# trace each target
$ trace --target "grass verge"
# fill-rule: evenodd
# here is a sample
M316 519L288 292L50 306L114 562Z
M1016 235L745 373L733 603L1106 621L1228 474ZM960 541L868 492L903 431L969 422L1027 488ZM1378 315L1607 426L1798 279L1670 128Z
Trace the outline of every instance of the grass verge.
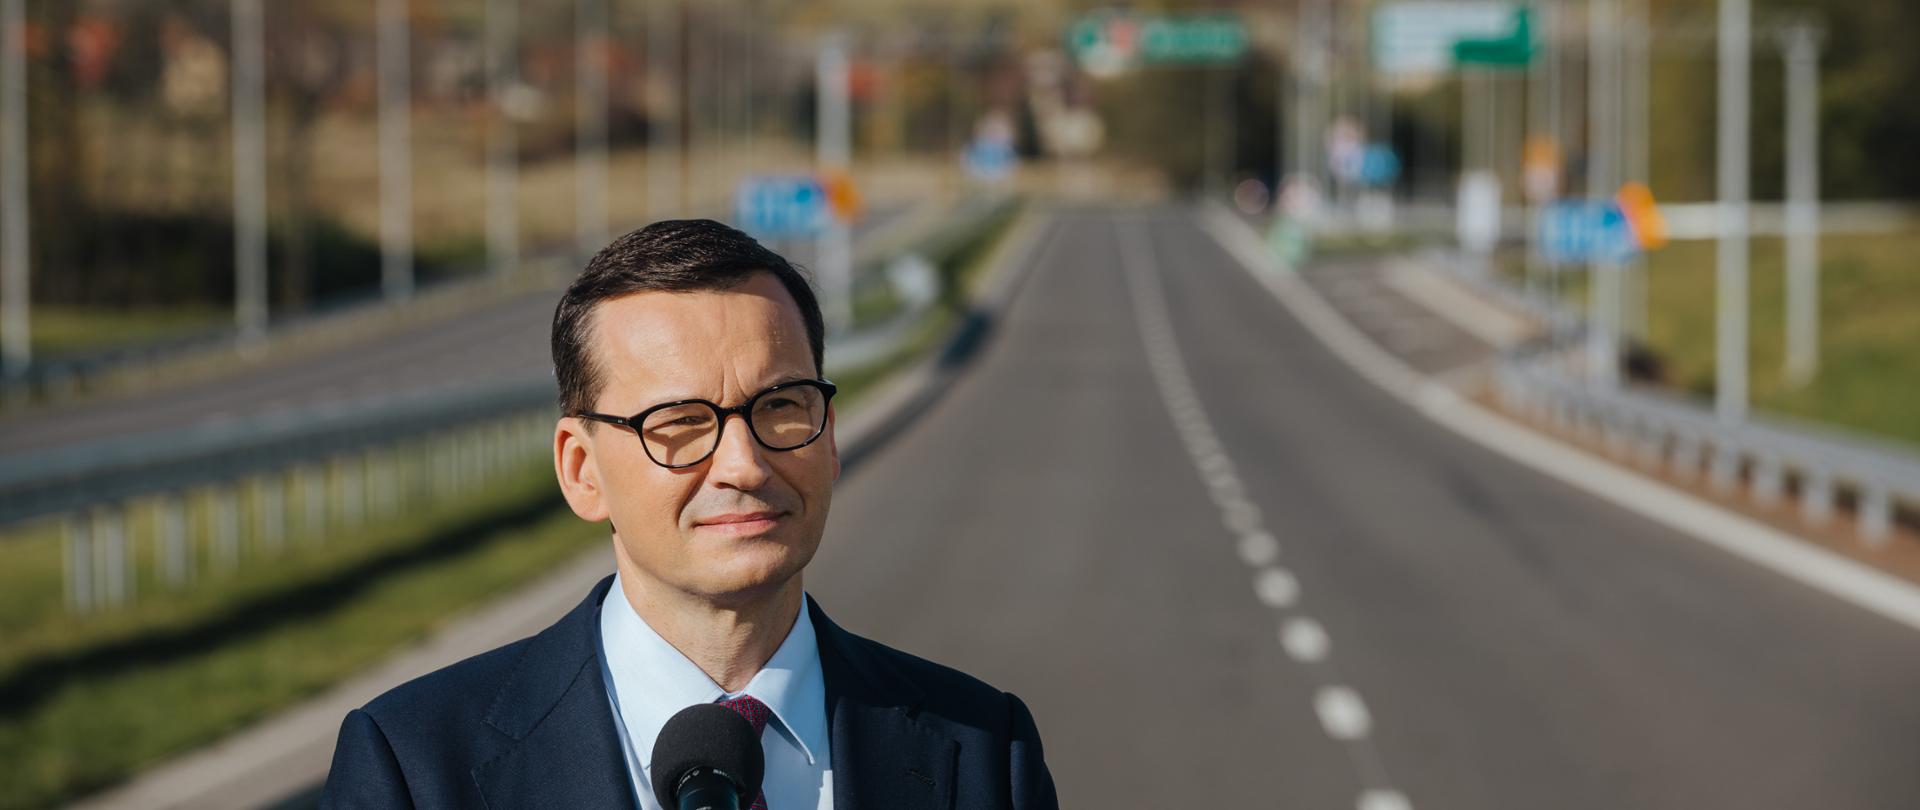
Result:
M422 637L462 609L484 602L602 540L603 535L558 505L549 481L536 490L529 482L472 514L447 516L415 529L421 535L412 543L388 545L358 559L305 569L278 588L262 588L217 613L195 614L132 636L12 668L0 683L0 796L0 808L40 808L112 784L144 767L243 727L376 661L396 647Z
M1889 233L1828 235L1821 241L1819 372L1807 385L1791 385L1785 376L1785 269L1783 240L1777 237L1757 237L1750 242L1749 375L1750 402L1755 409L1920 444L1920 319L1911 312L1920 302L1920 275L1912 271L1912 257L1920 254L1920 230ZM1645 271L1647 298L1645 346L1657 358L1664 384L1696 397L1711 398L1716 387L1716 244L1709 241L1679 241L1648 255ZM1561 278L1560 293L1581 312L1585 308L1586 274L1572 271ZM1501 264L1503 274L1517 282L1522 261L1513 255Z
M1920 275L1913 271L1913 257L1920 254L1920 231L1884 234L1828 236L1822 240L1819 353L1821 366L1815 379L1803 386L1790 385L1784 375L1785 306L1783 241L1777 237L1752 240L1750 280L1750 393L1756 408L1920 443L1920 319L1913 311L1920 303ZM1648 343L1668 365L1670 382L1703 397L1714 391L1715 246L1708 242L1684 242L1650 255L1648 267Z
M37 355L48 356L73 355L167 342L215 332L231 321L231 312L207 306L193 305L165 308L127 309L71 307L41 305L31 312L32 348Z
M957 321L976 315L970 310L976 291L1001 244L1018 218L1024 203L1015 200L987 217L971 232L951 241L941 255L929 257L940 273L943 293L940 302L899 347L879 360L860 368L834 371L832 377L844 389L837 401L844 406L852 406L880 380L903 369L937 347L939 343L953 332Z
M492 487L484 497L419 510L415 515L321 545L290 539L273 562L171 594L148 580L136 583L142 597L136 608L76 619L58 611L60 551L58 533L50 528L8 542L8 567L0 576L0 810L47 807L123 780L135 772L249 725L360 670L471 608L528 581L605 538L604 529L581 522L558 501L549 470L541 466ZM934 260L952 293L903 347L878 363L839 375L845 402L855 402L871 385L933 349L969 311L966 302L1019 210L1009 205ZM152 559L153 549L135 546L136 558Z

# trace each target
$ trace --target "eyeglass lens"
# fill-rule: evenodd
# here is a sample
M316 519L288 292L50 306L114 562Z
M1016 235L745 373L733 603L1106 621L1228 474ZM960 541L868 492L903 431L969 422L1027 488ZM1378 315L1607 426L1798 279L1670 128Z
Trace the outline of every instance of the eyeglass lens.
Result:
M655 410L645 416L637 431L652 459L663 466L678 466L697 463L716 449L721 431L717 411L703 403L689 403ZM756 438L771 450L789 450L805 444L823 431L826 413L826 398L822 390L812 385L796 385L763 393L752 402L748 417L748 426Z

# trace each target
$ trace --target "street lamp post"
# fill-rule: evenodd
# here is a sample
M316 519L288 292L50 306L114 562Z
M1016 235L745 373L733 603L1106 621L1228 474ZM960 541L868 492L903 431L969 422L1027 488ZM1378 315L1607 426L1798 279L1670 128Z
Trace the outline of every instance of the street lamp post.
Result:
M231 79L233 117L233 195L235 228L236 320L242 348L257 348L265 342L268 317L266 211L266 152L264 118L264 0L233 0L230 7L233 44Z
M378 109L380 218L383 292L388 303L400 303L410 298L414 289L410 133L410 57L408 0L380 0L377 10Z
M816 81L818 98L816 128L816 166L823 176L844 182L850 167L851 129L847 50L843 34L832 33L823 37L817 54ZM829 217L828 224L819 237L817 252L824 319L830 333L843 333L851 327L852 313L851 309L852 259L850 227L838 215Z
M592 255L608 242L608 190L607 119L608 93L605 51L607 44L607 0L577 0L575 11L576 32L575 43L575 106L576 120L575 169L576 201L576 251L582 259Z
M29 243L27 89L24 13L25 0L0 0L0 210L0 302L0 371L10 378L24 373L31 361L30 334L30 258Z
M494 278L503 278L511 274L518 262L518 196L516 118L517 44L518 37L517 0L488 0L486 5L485 66L490 104L486 143L486 186L487 208L486 237L490 272Z
M1785 376L1789 385L1803 385L1811 381L1818 371L1819 271L1818 65L1821 34L1810 24L1802 23L1788 28L1781 36L1786 66L1786 251L1787 279Z
M1730 427L1745 422L1748 406L1748 189L1750 106L1750 52L1751 14L1749 0L1719 0L1718 87L1718 151L1717 184L1720 227L1717 256L1716 412L1720 421Z

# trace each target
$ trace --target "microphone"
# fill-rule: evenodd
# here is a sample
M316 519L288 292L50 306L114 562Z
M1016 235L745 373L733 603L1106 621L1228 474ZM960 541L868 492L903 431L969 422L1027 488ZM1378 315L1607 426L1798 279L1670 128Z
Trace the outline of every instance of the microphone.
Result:
M760 792L764 771L764 752L751 723L735 711L719 704L697 704L681 710L668 720L657 737L652 752L652 787L660 806L669 810L738 810L749 805Z

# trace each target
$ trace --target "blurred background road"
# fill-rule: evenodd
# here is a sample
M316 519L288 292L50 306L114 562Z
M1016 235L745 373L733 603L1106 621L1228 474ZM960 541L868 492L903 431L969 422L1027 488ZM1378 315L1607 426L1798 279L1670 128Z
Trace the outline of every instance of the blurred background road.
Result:
M1744 563L1494 455L1421 418L1340 364L1209 237L1185 208L1063 210L1020 297L976 367L914 425L844 480L809 588L838 619L933 660L954 661L1033 704L1065 803L1071 806L1178 807L1199 791L1225 806L1353 807L1365 790L1397 789L1419 807L1902 807L1917 799L1920 651L1909 629ZM1123 270L1129 249L1159 289L1194 396L1277 549L1248 553L1189 454L1155 382ZM1372 730L1339 740L1317 698L1327 686L1349 686L1365 704ZM1296 584L1281 601L1261 590L1275 570Z
M290 351L291 357L169 386L164 379L136 391L56 409L47 409L0 421L0 464L21 463L27 453L81 443L111 443L139 434L162 434L262 413L346 407L358 401L401 399L439 392L459 392L552 380L548 343L553 315L566 279L552 278L528 291L515 291L497 300L480 300L365 328L356 334L341 335L306 352ZM878 207L852 229L855 242L898 222L912 207L898 202Z
M851 629L987 678L1033 708L1068 806L1163 807L1216 803L1357 808L1920 807L1920 401L1920 139L1918 5L1890 0L1309 0L1150 4L689 0L0 0L0 808L309 807L339 713L402 679L536 629L605 568L605 531L568 512L552 485L549 320L564 283L611 238L660 218L716 217L806 266L828 317L827 371L856 454L809 587Z

